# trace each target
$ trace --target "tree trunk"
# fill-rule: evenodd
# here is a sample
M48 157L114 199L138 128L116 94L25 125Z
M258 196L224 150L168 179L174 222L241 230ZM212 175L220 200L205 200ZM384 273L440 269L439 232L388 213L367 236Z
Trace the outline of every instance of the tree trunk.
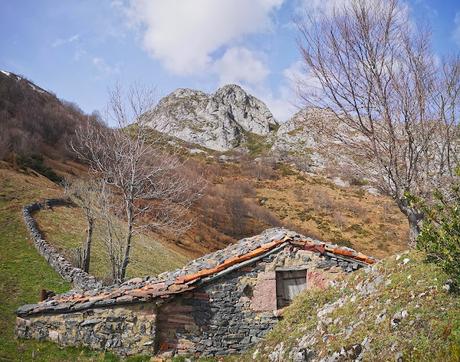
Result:
M88 273L89 272L90 260L91 249L93 230L94 225L94 221L92 218L88 218L87 223L88 223L87 232L87 236L83 253L83 257L82 266L84 271Z
M409 225L409 246L415 247L417 239L421 229L421 224L424 216L423 213L413 207L409 206L407 199L404 198L397 201L398 206L402 213L407 217Z
M423 215L417 212L410 211L407 216L409 224L409 244L411 247L415 247L417 240L419 233L420 235L421 227L421 223L423 219Z
M120 277L120 282L123 282L125 278L126 274L126 270L129 263L129 259L131 244L132 235L132 231L129 231L126 239L126 243L123 261L121 268Z
M132 205L128 203L127 208L127 221L128 225L125 245L125 249L123 261L121 266L120 277L120 282L123 282L125 278L126 274L126 270L129 263L130 250L131 246L132 237L133 229L133 218Z

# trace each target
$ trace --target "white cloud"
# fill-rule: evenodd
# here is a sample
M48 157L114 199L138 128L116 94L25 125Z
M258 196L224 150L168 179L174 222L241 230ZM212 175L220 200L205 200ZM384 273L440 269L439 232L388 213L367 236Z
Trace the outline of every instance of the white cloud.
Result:
M267 78L270 72L267 62L267 55L256 48L249 47L244 41L248 35L265 33L273 30L273 15L285 0L131 0L125 10L129 19L140 31L144 48L151 57L160 61L163 66L171 72L178 75L212 75L217 77L219 85L234 83L242 85L245 89L265 102L279 121L285 121L293 115L301 104L297 90L299 82L303 85L315 85L314 78L302 69L300 62L295 62L283 71L283 76L279 86L275 90L267 86ZM304 9L316 11L332 11L333 7L346 2L348 0L296 0L304 5Z
M277 94L270 92L263 94L259 95L260 99L265 102L272 113L276 120L280 122L284 122L291 118L298 108L295 97L292 96L291 90L287 87L281 86Z
M300 61L296 61L282 71L283 78L276 93L271 92L265 96L267 104L277 120L282 122L286 121L298 110L301 105L298 89L300 80L303 79L304 75L302 71L302 64Z
M58 47L63 45L68 44L75 42L79 40L80 36L79 34L74 34L76 35L71 36L68 38L63 39L61 38L56 39L51 45L53 48Z
M307 15L312 17L313 19L318 17L323 14L327 16L331 16L334 12L334 10L337 11L341 9L345 6L350 4L352 0L298 0L297 11L302 15Z
M453 37L459 47L460 45L460 10L458 13L457 11L454 21L455 27L453 33Z
M321 84L317 77L313 73L302 61L296 61L289 67L285 69L283 73L295 95L299 103L301 98L301 92L303 96L309 95L312 97L316 97L320 96L322 88Z
M93 65L101 72L107 74L115 74L120 72L119 66L112 66L107 63L103 58L97 57L93 57L92 60Z
M222 57L215 62L214 67L214 71L219 75L219 84L221 85L230 83L249 84L255 85L264 81L269 73L269 69L263 61L261 54L257 54L244 47L232 47L227 50Z
M271 13L280 7L284 0L194 0L131 0L127 13L132 22L141 26L143 37L143 45L150 55L161 62L166 68L176 74L185 75L195 74L204 71L213 66L213 53L222 47L231 45L246 35L270 31L272 24Z

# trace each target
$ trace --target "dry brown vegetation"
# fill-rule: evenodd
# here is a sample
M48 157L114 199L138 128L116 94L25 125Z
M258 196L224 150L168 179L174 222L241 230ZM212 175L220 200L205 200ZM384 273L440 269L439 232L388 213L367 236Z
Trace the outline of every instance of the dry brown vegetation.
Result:
M400 241L407 237L407 225L389 198L368 195L358 185L344 191L322 178L306 176L284 163L277 163L274 159L267 157L255 158L237 153L228 154L235 162L219 162L217 152L192 155L185 165L185 177L192 179L202 177L208 183L202 198L191 207L189 217L194 223L185 234L179 237L165 233L153 235L165 248L188 258L193 258L223 247L241 238L257 234L269 227L284 226L324 240L350 246L375 256L382 257L405 247ZM45 129L52 127L58 116L63 120L62 128L56 129L62 138L66 139L82 119L82 113L76 108L58 101L53 95L38 93L32 90L26 81L12 83L7 79L2 79L0 91L8 95L3 98L2 110L0 116L1 126L14 129L10 124L14 119L22 140L34 136L42 146L33 149L45 156L43 165L62 177L81 177L87 174L87 167L72 160L60 143L48 157L48 142L55 141L39 136ZM42 226L58 242L70 229L69 238L80 241L84 239L84 229L79 211L74 209L57 209L52 213L41 215ZM31 114L39 115L36 128L31 127L28 120ZM42 188L36 187L37 196L45 193ZM32 172L17 167L15 172ZM155 268L146 268L145 272L155 272ZM56 186L54 192L61 192L60 187ZM29 92L33 92L29 100L26 96ZM51 113L44 112L47 108L52 109ZM50 101L55 106L47 105Z
M190 259L224 247L241 238L257 234L269 227L284 226L323 240L349 246L363 252L380 258L403 249L404 245L400 241L407 237L407 226L404 218L390 198L370 195L357 186L345 189L340 188L323 178L308 176L284 164L276 164L270 161L256 162L250 159L242 158L236 162L220 163L214 159L198 156L187 160L188 177L202 176L208 183L203 196L191 209L190 217L194 222L192 227L181 237L165 234L155 235L155 239L165 248ZM66 210L62 208L39 216L41 225L58 244L67 233L71 239L81 242L84 238L84 229L83 215L76 209ZM82 176L87 172L85 167L72 161L58 161L46 158L45 163L62 176ZM137 260L133 270L137 270L149 262L142 257ZM135 255L144 249L141 242L138 246L134 245ZM153 273L157 271L157 267L147 267L145 273ZM102 254L95 258L96 262L101 260Z
M351 247L370 255L380 258L390 255L405 248L400 241L407 238L408 229L407 222L392 200L386 197L371 195L358 187L340 188L323 178L297 175L285 177L260 183L258 187L258 195L266 201L265 205L277 215L283 222L311 236L327 241Z
M408 231L407 221L391 198L371 195L358 186L340 188L325 178L309 176L284 164L275 164L271 162L256 162L261 169L256 173L267 176L258 178L254 176L254 161L244 158L238 162L220 163L213 159L198 157L187 160L187 167L190 171L189 178L199 174L208 182L203 196L191 209L191 217L194 221L192 228L179 238L165 234L161 234L160 241L166 246L191 258L222 248L244 237L257 234L269 227L284 226L322 240L348 246L373 256L381 258L402 250L406 247L401 241L407 239ZM59 163L52 161L48 164L54 166L58 173L63 171L77 174L85 170L71 162ZM80 235L84 238L84 228Z
M257 162L243 157L235 162L223 163L198 157L189 161L195 171L201 173L209 183L204 196L192 210L196 219L196 226L182 242L194 249L194 240L198 242L197 246L213 248L233 242L243 237L258 234L267 227L284 226L322 240L348 246L377 257L381 258L405 249L405 245L400 241L407 239L408 231L407 221L390 197L370 195L358 185L347 188L340 188L325 178L309 176L285 164L277 164L270 161L264 162ZM257 175L266 175L260 178L254 175L257 166Z

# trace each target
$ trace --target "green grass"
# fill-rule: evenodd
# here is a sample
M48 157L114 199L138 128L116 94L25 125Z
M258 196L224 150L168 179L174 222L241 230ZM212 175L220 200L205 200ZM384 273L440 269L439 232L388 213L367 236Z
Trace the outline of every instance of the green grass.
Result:
M247 147L250 155L254 157L265 155L270 149L272 145L270 141L267 136L262 136L249 132L245 132L245 138L246 140L243 146Z
M401 352L405 361L460 361L460 296L442 289L448 277L437 266L425 262L423 253L412 251L397 259L393 256L380 263L372 272L361 271L348 276L341 289L337 287L321 291L309 291L299 296L285 312L283 320L251 351L236 359L249 361L256 348L259 352L258 360L265 361L273 350L283 342L285 360L290 361L289 354L303 336L313 336L316 340L313 349L318 353L318 357L324 357L333 352L361 343L366 337L371 340L370 349L364 356L364 360L387 361L394 361L397 352ZM321 328L324 334L318 330L318 319L317 312L327 303L333 302L344 296L348 296L342 305L334 309L327 316L333 322ZM377 285L376 291L367 296L357 292L358 286L381 277L384 281ZM409 314L394 328L389 322L394 314L403 310ZM386 320L376 324L376 319L385 310ZM347 335L344 331L353 326L351 334ZM330 336L326 343L323 338L325 334ZM402 263L405 258L410 260L406 263Z
M44 233L47 240L62 251L64 255L70 256L69 250L81 246L85 238L86 225L83 213L80 209L69 207L54 207L56 208L39 211L34 215L40 228ZM150 275L156 275L162 272L175 269L181 267L188 261L187 257L180 253L170 249L159 241L155 239L153 235L136 235L133 241L132 256L127 272L127 278ZM96 224L91 254L90 273L100 278L104 278L108 277L110 270L101 233L100 227Z

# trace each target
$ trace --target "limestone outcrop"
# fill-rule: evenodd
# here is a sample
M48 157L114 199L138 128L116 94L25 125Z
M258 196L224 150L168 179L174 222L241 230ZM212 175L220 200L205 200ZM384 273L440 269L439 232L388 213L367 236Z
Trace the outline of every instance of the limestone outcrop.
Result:
M324 158L317 149L321 146L322 135L317 131L322 127L317 127L322 123L329 122L334 117L331 112L324 109L311 107L300 110L287 121L280 126L275 135L273 145L271 149L273 153L280 155L283 158L288 160L291 158L302 158L307 163L310 170L320 169L324 167L326 162Z
M178 89L162 99L155 108L143 115L148 125L156 130L179 139L215 150L224 151L243 145L248 132L265 137L275 132L279 125L266 105L260 100L244 91L240 86L231 84L222 87L212 94L190 89Z

